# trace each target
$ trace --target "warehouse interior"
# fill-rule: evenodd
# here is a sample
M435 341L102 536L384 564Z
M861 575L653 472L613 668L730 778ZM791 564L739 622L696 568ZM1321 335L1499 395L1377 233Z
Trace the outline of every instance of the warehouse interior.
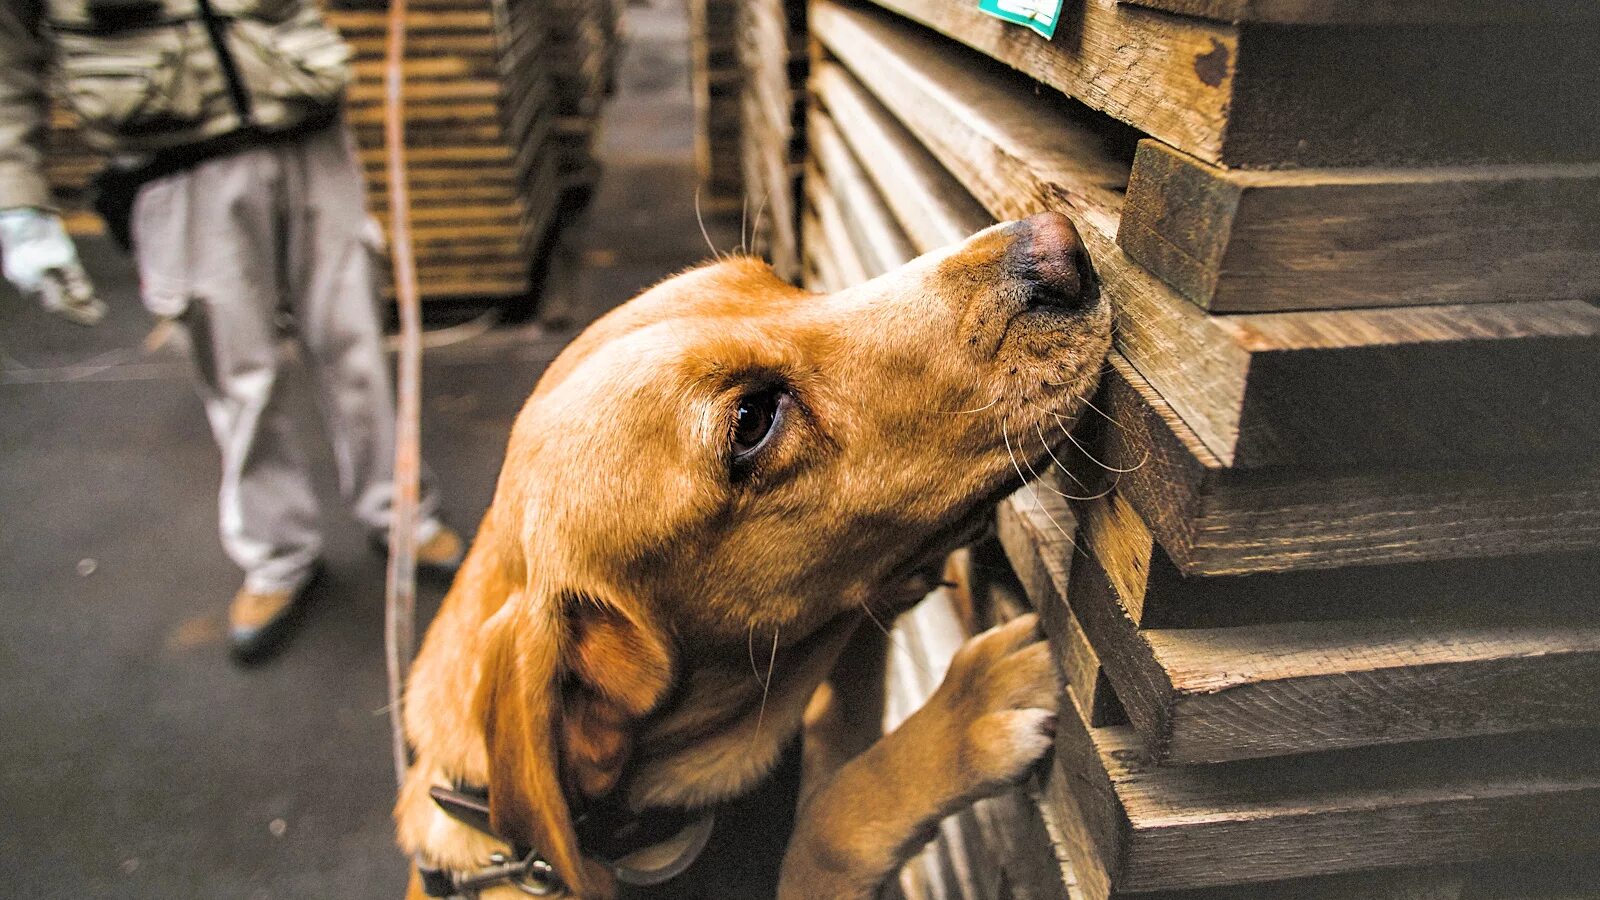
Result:
M1045 749L1016 776L977 789L946 773L918 784L928 797L960 796L910 833L871 896L897 900L1573 900L1600 898L1600 185L1600 6L1561 0L410 0L408 212L421 294L421 453L445 523L470 538L493 501L513 421L549 365L589 324L661 281L713 259L751 254L818 304L941 253L940 274L1013 241L945 303L973 303L987 291L1058 318L1104 314L1106 347L1085 378L1027 384L1028 429L995 415L1005 489L897 620L866 614L820 699L859 689L872 737L895 731L936 694L962 644L1034 615L1050 661ZM95 328L62 320L0 278L0 895L33 897L366 898L420 896L397 839L385 662L386 558L343 503L316 387L292 339L286 406L310 451L326 540L319 574L262 657L237 654L228 604L241 574L218 538L219 460L185 346L145 308L135 264L91 209L91 176L105 161L58 102L46 138L49 187L108 313ZM770 779L718 808L708 844L662 885L624 887L621 897L704 900L834 895L814 886L777 888L804 775L793 733ZM387 0L317 0L353 50L343 108L374 228L397 247L383 125ZM758 736L784 649L752 624L735 668L759 686ZM419 639L451 586L449 575L416 574ZM388 362L402 349L403 289L381 289ZM1004 394L921 409L919 415L983 416ZM863 835L879 810L850 807Z

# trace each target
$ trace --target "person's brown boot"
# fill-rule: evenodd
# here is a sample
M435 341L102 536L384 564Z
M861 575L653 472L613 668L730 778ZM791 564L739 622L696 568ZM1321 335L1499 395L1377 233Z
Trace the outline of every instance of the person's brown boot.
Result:
M310 585L309 581L298 589L273 591L254 591L242 586L232 600L228 610L229 630L228 635L232 656L239 662L248 664L263 660L279 647L292 631L297 620L300 605Z
M449 527L441 524L429 539L420 543L416 549L416 560L418 567L439 575L453 575L459 568L465 556L465 544L463 538L455 531Z

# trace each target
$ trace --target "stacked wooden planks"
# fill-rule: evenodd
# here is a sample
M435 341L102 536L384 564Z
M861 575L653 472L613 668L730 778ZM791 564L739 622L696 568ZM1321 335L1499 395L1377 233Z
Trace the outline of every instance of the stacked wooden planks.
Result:
M701 203L704 211L728 212L739 209L744 197L740 155L741 83L743 79L738 52L738 4L731 0L689 0L691 83L695 115L695 162L702 192Z
M520 298L528 292L530 273L567 198L597 177L592 148L599 109L616 60L618 4L547 0L413 0L408 4L407 115L408 163L420 285L424 298ZM336 0L326 15L354 49L352 85L348 93L347 118L358 142L372 212L387 226L386 168L382 148L383 63L387 5L376 0ZM101 224L87 209L86 185L102 158L81 142L72 114L59 106L53 112L48 175L75 234L98 233Z
M419 283L424 299L469 295L515 297L527 292L531 252L549 221L550 179L540 166L540 154L522 155L511 139L511 119L502 115L502 58L495 14L484 0L421 0L408 5L406 79L407 154ZM353 47L353 81L348 94L347 117L355 134L367 182L370 209L388 230L387 168L383 148L383 75L387 11L384 4L348 0L328 10L328 18ZM524 86L530 100L520 112L535 141L547 134L548 111L540 108L550 90L534 72ZM538 194L522 192L524 182Z
M599 114L601 105L614 87L620 42L621 0L545 0L535 3L524 0L495 0L509 5L514 21L520 11L529 28L546 30L544 50L521 61L528 69L540 68L552 79L556 115L554 135L562 190L586 197L599 176L596 149L599 138Z
M738 55L741 77L739 145L745 200L751 207L755 233L754 247L763 253L781 277L796 282L800 276L800 211L801 167L804 156L805 82L808 58L806 44L806 5L804 0L744 0L739 4Z
M1002 567L1044 619L1068 685L1055 758L1040 805L1060 858L1059 885L1007 880L1009 895L1166 898L1572 896L1595 894L1600 826L1600 512L1600 313L1594 308L1600 147L1574 103L1600 71L1600 32L1587 5L1535 4L1161 0L1069 2L1062 30L1048 43L953 0L816 1L809 12L814 39L803 239L806 284L821 291L847 287L995 221L1055 208L1074 218L1117 313L1117 345L1082 425L999 515ZM1492 27L1517 63L1487 76L1460 56ZM1005 836L978 829L991 849Z

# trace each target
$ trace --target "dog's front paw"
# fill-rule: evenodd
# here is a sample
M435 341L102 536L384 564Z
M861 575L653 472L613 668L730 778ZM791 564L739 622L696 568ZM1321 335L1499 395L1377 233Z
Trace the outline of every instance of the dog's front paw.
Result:
M955 654L945 678L928 704L944 714L955 736L957 773L976 787L1019 781L1052 746L1058 702L1058 680L1049 645L1040 638L1035 615L1029 614L969 639Z

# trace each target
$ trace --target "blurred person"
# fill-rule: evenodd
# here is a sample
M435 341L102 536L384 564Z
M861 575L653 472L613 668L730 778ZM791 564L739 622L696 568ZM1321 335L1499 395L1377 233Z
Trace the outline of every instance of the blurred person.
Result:
M49 310L81 324L94 324L105 313L52 204L41 169L49 78L59 77L62 97L80 119L87 139L113 156L95 200L112 234L134 251L145 306L186 338L206 413L221 454L220 529L223 548L246 575L229 608L230 642L236 658L254 660L279 644L317 570L322 538L311 472L284 401L280 341L286 332L296 339L313 377L335 457L340 486L356 517L380 545L390 522L395 425L392 387L382 343L375 229L365 212L363 175L341 115L350 51L311 0L5 0L0 5L0 260L6 279ZM425 484L421 500L418 561L425 568L452 572L463 555L462 539L437 519L438 494Z

